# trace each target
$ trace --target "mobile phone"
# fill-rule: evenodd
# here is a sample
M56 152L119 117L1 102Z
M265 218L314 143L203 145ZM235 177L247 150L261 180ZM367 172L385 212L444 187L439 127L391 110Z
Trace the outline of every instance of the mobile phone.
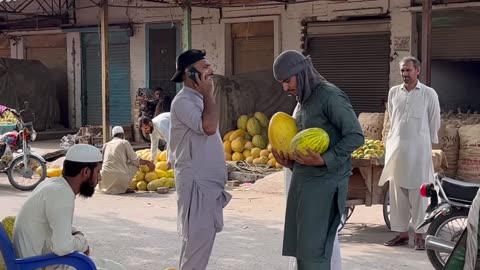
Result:
M191 67L188 71L188 77L192 80L197 84L198 84L196 77L196 74L198 74L199 78L201 78L201 74L195 67Z

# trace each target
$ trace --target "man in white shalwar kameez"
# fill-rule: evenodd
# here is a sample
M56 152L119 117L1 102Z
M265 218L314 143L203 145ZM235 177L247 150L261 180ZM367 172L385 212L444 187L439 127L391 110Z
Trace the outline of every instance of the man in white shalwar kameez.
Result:
M429 200L420 196L419 189L422 183L434 180L434 170L431 155L432 143L438 143L438 132L441 122L438 96L435 90L419 82L418 77L420 70L420 63L415 57L406 57L399 63L404 84L392 87L389 92L387 110L392 124L386 140L386 147L385 164L379 185L383 186L389 180L391 230L399 233L394 238L385 243L386 246L392 246L407 245L409 241L409 225L411 220L415 230L414 245L415 250L425 250L424 234L428 227L417 229L418 225L422 222Z
M14 226L13 243L15 254L18 258L25 258L53 253L59 256L63 256L75 252L82 252L89 256L90 249L85 235L72 226L73 215L75 206L75 199L77 195L87 198L93 196L97 184L100 179L100 171L102 167L102 155L96 147L85 144L78 144L73 146L67 151L63 169L63 176L47 180L40 183L25 202L17 215ZM44 269L73 269L63 265L48 267Z
M181 250L179 266L179 270L205 270L211 254L216 234L223 230L223 209L231 199L231 195L226 192L227 170L224 156L223 145L218 129L218 114L213 93L212 67L205 57L205 52L198 50L188 50L177 57L177 71L171 80L178 83L183 82L183 88L174 98L171 109L171 123L169 149L169 162L174 166L176 183L178 215L178 231L183 240Z

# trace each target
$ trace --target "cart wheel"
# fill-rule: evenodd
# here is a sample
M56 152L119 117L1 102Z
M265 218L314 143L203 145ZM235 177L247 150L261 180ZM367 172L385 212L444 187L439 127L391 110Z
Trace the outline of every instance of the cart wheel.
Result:
M390 217L390 204L389 195L389 191L388 189L385 193L383 207L383 215L385 223L389 230L391 230Z
M349 207L345 207L345 209L340 221L340 225L338 229L338 232L340 232L344 227L346 223L353 213L355 206L347 206Z

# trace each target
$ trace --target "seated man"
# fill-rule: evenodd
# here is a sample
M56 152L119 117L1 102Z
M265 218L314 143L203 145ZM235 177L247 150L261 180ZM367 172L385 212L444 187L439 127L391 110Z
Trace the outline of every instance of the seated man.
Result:
M159 139L160 140L166 141L166 145L165 149L168 149L169 142L170 122L170 112L165 112L167 113L162 113L155 117L153 120L149 118L144 116L139 119L139 125L145 134L149 134L151 139L151 160L154 161L157 155Z
M152 162L138 158L131 145L125 138L123 128L120 126L115 126L112 130L112 140L103 146L103 167L101 172L102 176L102 180L99 184L99 190L104 193L109 194L113 194L134 193L135 191L129 188L129 185L141 165L147 165L153 171L155 167Z
M30 257L52 253L61 256L74 252L82 252L89 256L89 246L85 237L81 232L72 227L72 224L76 194L88 198L93 196L97 184L100 179L102 156L99 150L94 146L83 144L73 145L68 151L63 166L63 176L43 181L35 189L24 204L16 218L14 227L13 242L16 258L23 258ZM68 269L66 266L55 269Z

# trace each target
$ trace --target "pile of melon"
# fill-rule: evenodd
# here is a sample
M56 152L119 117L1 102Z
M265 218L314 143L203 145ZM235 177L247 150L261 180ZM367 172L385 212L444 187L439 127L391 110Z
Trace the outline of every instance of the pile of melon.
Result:
M237 120L237 129L229 131L223 137L225 157L227 161L244 161L250 164L265 165L269 167L274 167L281 168L282 166L277 163L271 152L271 146L268 142L268 131L269 119L263 112L257 112L250 115L241 115Z
M129 187L129 188L133 190L144 191L156 191L158 188L163 187L175 188L174 169L168 169L167 158L167 151L163 151L158 153L156 157L154 162L155 166L155 170L150 171L147 165L142 165L136 173ZM151 153L150 149L144 149L136 152L137 156L141 158L149 161L151 157Z

